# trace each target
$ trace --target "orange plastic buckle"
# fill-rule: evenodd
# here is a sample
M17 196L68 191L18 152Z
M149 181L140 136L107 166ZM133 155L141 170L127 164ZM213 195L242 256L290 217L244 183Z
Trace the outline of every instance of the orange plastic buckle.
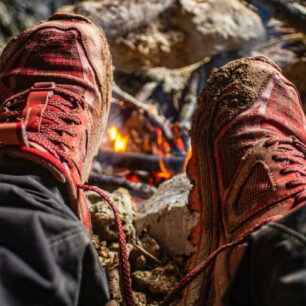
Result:
M27 139L25 126L23 122L16 122L12 123L1 123L0 126L0 146L24 146L29 147L28 141Z

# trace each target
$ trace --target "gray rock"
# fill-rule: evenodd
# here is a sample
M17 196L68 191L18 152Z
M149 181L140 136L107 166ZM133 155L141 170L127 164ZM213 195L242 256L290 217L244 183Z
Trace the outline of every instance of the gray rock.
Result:
M176 9L173 13L173 17L172 22L175 22L183 31L188 33L185 46L189 46L185 53L188 57L190 62L194 62L203 58L203 57L218 53L222 51L243 47L248 44L262 40L265 36L265 30L260 17L255 13L249 9L239 0L179 0L183 9Z
M81 2L75 5L67 6L60 8L58 12L64 12L80 14L86 16L92 20L95 24L103 29L108 39L112 40L117 37L122 36L140 27L147 25L172 4L173 4L174 0L119 0L101 0L99 1L89 1Z
M92 18L96 24L102 27L109 39L114 64L117 70L128 73L145 71L153 67L164 66L170 68L178 68L188 65L225 50L231 50L244 47L265 37L265 29L259 16L245 6L238 0L179 0L170 5L173 1L169 0L165 1L125 0L120 2L120 7L117 0L105 0L100 2L90 1L60 9L66 11L80 13Z
M159 186L157 192L148 201L144 210L139 213L135 221L137 233L147 228L149 234L157 240L162 250L166 252L169 255L189 255L194 251L194 247L188 239L192 230L198 224L198 214L189 210L187 206L188 196L191 185L185 174L180 174L165 182Z
M78 2L78 0L21 0L0 0L0 43L7 41L10 37L17 34L21 31L25 29L34 25L44 19L48 18L53 13L61 6Z
M107 202L94 192L86 192L86 196L88 200L90 206L90 210L93 226L94 233L99 235L100 239L108 241L118 241L118 237L115 220L114 214ZM133 209L132 200L130 195L126 189L120 188L112 193L104 192L109 196L113 202L121 220L124 232L127 240L134 238L135 240L135 229L133 223L136 212Z

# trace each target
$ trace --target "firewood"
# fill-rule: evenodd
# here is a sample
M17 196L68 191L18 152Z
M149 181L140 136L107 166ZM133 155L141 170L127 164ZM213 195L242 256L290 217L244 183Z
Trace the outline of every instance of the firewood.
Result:
M115 152L108 150L101 150L96 157L96 160L103 164L106 164L122 168L131 169L142 170L150 172L162 172L160 164L162 163L167 170L169 172L173 174L181 173L183 170L183 166L185 161L186 155L176 156L160 156L143 154L135 153L130 153Z
M92 172L89 177L89 183L90 185L94 185L102 188L108 191L113 191L121 186L129 191L131 195L141 198L147 199L151 197L155 192L156 188L150 185L143 183L134 183L126 180L122 178L119 178L103 174L96 173Z
M154 82L147 82L135 96L136 99L138 100L145 101L149 99L153 92L159 84L159 82L152 81Z
M176 152L179 152L180 150L175 142L174 142L172 134L170 129L168 120L163 116L158 113L158 109L157 105L149 104L143 102L137 99L123 90L116 84L114 82L113 87L113 93L121 98L126 102L128 102L132 104L143 111L153 123L157 125L162 131L165 138L169 144L172 150Z
M190 77L189 81L182 99L183 103L182 104L181 109L178 120L180 132L186 152L190 146L190 139L189 134L191 127L191 123L197 104L197 98L199 93L199 89L201 82L206 79L205 72L205 66L203 65L193 72ZM205 87L203 83L201 87Z

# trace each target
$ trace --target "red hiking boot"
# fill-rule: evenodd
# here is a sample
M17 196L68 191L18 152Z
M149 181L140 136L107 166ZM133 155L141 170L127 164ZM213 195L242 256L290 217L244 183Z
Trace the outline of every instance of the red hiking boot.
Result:
M7 160L13 157L28 159L40 164L53 173L60 182L66 184L71 207L87 227L91 230L90 219L84 193L77 187L87 180L90 170L93 157L97 152L101 136L107 120L110 103L112 79L112 68L110 52L103 33L86 18L78 15L66 14L55 14L50 19L23 32L9 42L0 59L0 98L1 102L0 117L0 139L2 143L0 164L3 168Z
M190 204L193 209L199 211L200 221L192 236L197 249L192 259L192 268L206 260L212 263L185 289L184 305L222 305L221 299L238 265L246 245L239 242L235 247L229 247L245 238L260 225L283 216L293 209L305 204L306 196L306 142L305 119L298 94L294 86L283 77L278 67L264 57L256 57L248 59L242 59L232 62L221 68L210 77L207 87L201 95L195 117L191 134L193 153L188 169L188 175L195 185L190 195ZM219 251L226 248L217 255Z

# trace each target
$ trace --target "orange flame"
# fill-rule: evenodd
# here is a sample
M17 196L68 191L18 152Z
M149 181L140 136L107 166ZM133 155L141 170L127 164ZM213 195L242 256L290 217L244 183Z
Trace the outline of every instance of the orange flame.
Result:
M118 152L122 152L125 151L128 143L128 136L123 136L119 133L118 129L114 126L112 126L108 131L110 140L114 142L114 151Z
M159 164L161 172L158 173L158 176L161 178L169 179L171 176L171 175L166 168L163 161L161 160L163 159L159 159Z
M187 166L190 159L192 155L192 151L191 147L189 147L186 157L183 168L185 173L187 170Z

